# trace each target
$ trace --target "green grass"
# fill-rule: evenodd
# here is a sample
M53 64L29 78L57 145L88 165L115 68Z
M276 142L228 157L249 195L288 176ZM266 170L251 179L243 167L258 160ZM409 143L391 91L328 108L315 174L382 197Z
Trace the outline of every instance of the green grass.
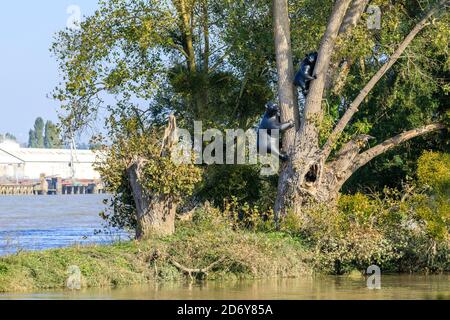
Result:
M81 246L37 252L24 252L0 258L0 292L36 291L37 290L65 288L68 266L77 265L82 273L82 287L109 287L142 284L153 281L173 281L186 279L186 274L173 265L173 261L189 268L204 268L216 261L224 259L207 274L207 279L293 277L312 272L308 264L309 254L298 240L282 233L270 233L235 230L228 226L207 221L198 223L180 223L177 227L177 232L173 236L161 238L152 238L141 242L133 241L104 246Z

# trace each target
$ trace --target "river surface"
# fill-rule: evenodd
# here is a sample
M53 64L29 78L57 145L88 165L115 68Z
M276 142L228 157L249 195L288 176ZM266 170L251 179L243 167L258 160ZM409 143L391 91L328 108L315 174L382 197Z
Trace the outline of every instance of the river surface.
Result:
M254 300L277 299L450 299L450 275L431 276L409 275L382 275L380 290L368 290L365 278L333 277L319 276L296 279L263 280L251 281L212 281L199 284L177 283L153 284L142 286L112 289L88 289L80 291L52 291L24 294L8 294L0 295L0 299L194 299L232 299ZM0 255L10 254L22 250L38 250L70 246L76 244L89 244L94 243L105 244L118 240L127 240L129 235L112 230L111 235L98 234L94 231L103 229L103 222L98 213L106 208L103 201L108 195L72 195L70 196L22 196L0 197Z
M103 222L98 214L105 209L103 201L108 195L65 195L63 196L0 196L0 255L10 254L22 250L38 250L65 247L77 244L104 244L119 240L127 240L129 235L113 230L107 230L111 233L96 233L97 230L104 230Z
M381 299L385 300L408 299L414 300L431 299L450 299L450 275L434 275L430 276L414 275L384 275L381 279L381 289L368 289L364 278L356 279L345 277L319 276L294 279L283 279L243 281L211 281L200 284L174 283L159 284L113 289L88 289L80 291L57 291L23 294L12 294L0 295L0 299L42 299L75 300L79 299L150 300L156 299L161 300L279 300L325 299L330 300L348 299L363 300L369 299L374 300Z

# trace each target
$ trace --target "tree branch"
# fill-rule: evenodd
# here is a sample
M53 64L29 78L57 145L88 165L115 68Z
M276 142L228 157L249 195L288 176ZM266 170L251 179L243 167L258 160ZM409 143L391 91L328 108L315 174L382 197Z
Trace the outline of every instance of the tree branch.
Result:
M360 168L366 164L374 158L407 141L416 137L424 135L431 132L440 130L445 129L445 125L438 123L424 126L420 128L413 129L400 134L360 154L356 159L352 168L352 173L353 173Z
M278 73L278 92L279 104L281 111L281 118L282 122L295 121L295 130L288 130L283 137L283 149L288 150L293 146L295 139L295 133L298 129L300 125L300 117L298 109L298 100L297 91L293 83L294 75L294 69L291 45L290 22L288 10L288 0L273 0L273 7L272 5L275 49L277 69Z
M337 0L333 8L326 31L322 39L314 72L318 79L312 81L310 90L307 97L304 112L303 122L300 131L300 136L303 139L307 139L309 145L318 145L318 134L317 121L321 118L322 108L322 100L327 76L331 58L339 31L351 0Z
M370 0L354 0L349 7L344 18L341 26L339 32L339 36L344 36L350 34L353 28L356 26L365 10ZM336 86L335 82L341 84L346 77L351 64L346 57L344 59L344 63L340 67L338 62L332 62L327 73L327 77L325 85L325 90L327 91L331 89L335 91ZM336 73L338 68L339 69L337 76Z
M385 64L372 78L360 92L338 123L323 148L323 152L322 154L325 161L328 158L333 148L335 143L353 116L358 110L359 107L370 92L387 71L393 66L418 33L426 26L427 20L435 14L449 2L449 0L441 0L438 5L431 9L413 29L400 45L391 57L388 63Z
M344 33L351 32L351 29L356 26L362 15L370 0L354 0L347 11L339 31L339 35Z
M196 275L207 276L208 272L217 265L223 262L226 258L225 255L218 260L214 262L205 268L189 268L184 266L172 259L170 261L172 264L180 270L188 274L192 280L194 279L193 275Z

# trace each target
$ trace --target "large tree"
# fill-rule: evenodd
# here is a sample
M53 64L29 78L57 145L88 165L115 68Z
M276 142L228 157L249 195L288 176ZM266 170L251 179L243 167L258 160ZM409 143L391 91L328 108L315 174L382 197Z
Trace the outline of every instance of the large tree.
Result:
M48 149L54 149L61 148L63 144L60 135L58 127L50 121L45 122L44 143L44 147Z
M59 33L52 49L59 61L64 80L54 93L67 111L63 123L69 132L84 128L103 115L110 138L124 135L132 141L128 131L120 132L124 128L113 124L124 119L135 120L139 125L136 133L144 136L166 122L169 114L173 113L182 127L192 129L194 120L203 120L204 127L227 128L239 127L247 129L255 123L264 109L264 104L272 98L270 64L273 59L272 35L268 30L272 21L268 13L268 1L249 1L177 0L170 1L142 0L114 0L101 3L98 10L81 24L81 30L65 30ZM159 205L146 200L137 184L133 183L142 173L144 160L129 164L128 177L132 187L125 191L133 195L123 198L123 207L134 207L135 216L143 216L141 212L156 212L161 209L167 210L167 216L172 217L175 206ZM256 21L249 11L262 14ZM158 220L148 218L150 224Z
M109 114L136 116L144 124L166 121L169 113L174 112L183 127L192 127L193 120L201 120L217 127L250 127L259 115L266 101L273 96L269 83L270 77L268 61L272 56L271 35L267 40L265 31L270 24L270 18L267 14L258 21L248 16L246 10L262 12L268 9L267 2L243 3L239 1L188 0L158 1L131 0L126 1L114 0L100 3L98 11L83 22L80 30L65 30L59 33L52 49L60 63L60 68L65 76L63 82L54 93L54 97L62 102L67 112L63 124L74 129L82 127L96 119L99 110L107 111L100 114L108 120ZM113 103L106 103L106 97L113 97Z
M248 129L257 123L267 101L273 98L277 86L283 120L295 119L296 127L283 137L284 147L291 152L291 161L282 168L276 209L283 213L290 207L301 209L305 201L312 199L327 202L336 198L340 187L363 162L354 167L335 169L339 166L358 163L352 157L363 159L358 149L372 134L380 141L387 140L389 148L375 149L364 156L366 160L411 137L437 128L435 122L444 111L446 86L441 79L446 78L444 65L448 59L448 16L432 15L440 18L424 28L419 22L424 11L423 1L399 1L377 0L372 2L382 7L384 27L378 32L368 31L363 22L368 1L293 0L289 2L280 0L243 1L189 0L158 1L154 0L113 0L101 3L98 11L83 22L80 30L66 30L59 33L53 47L65 79L54 93L68 111L63 123L71 130L82 127L101 117L115 136L121 129L110 125L119 119L136 119L140 134L145 135L152 127L165 123L169 114L174 112L180 126L192 129L193 120L203 120L204 127ZM208 166L203 183L204 198L237 196L242 203L259 196L256 191L261 185L253 182L254 174L239 166ZM305 54L320 47L317 78L307 99L300 97L298 109L297 93L292 84L294 65ZM397 59L395 51L412 30L418 31L402 58L392 66ZM358 109L341 133L336 123L345 113L354 111L351 103L355 99ZM376 83L370 80L382 66L385 73ZM374 84L369 95L361 86L365 83ZM403 131L409 133L394 140L388 140ZM128 202L131 197L126 197L126 208L134 205ZM370 140L371 147L376 147L376 140ZM129 131L120 133L129 139ZM271 199L274 192L264 192ZM424 130L408 132L422 126ZM413 29L418 22L421 30Z
M29 132L29 138L28 147L31 148L43 148L45 147L44 140L44 128L45 124L43 118L39 117L35 119L34 130L32 128Z
M299 214L305 214L304 207L313 202L330 204L335 202L344 183L358 170L374 158L413 138L445 128L442 123L430 121L439 118L437 114L419 127L412 128L373 146L367 150L363 150L373 137L365 134L350 135L350 139L341 140L347 128L352 126L351 121L369 98L370 94L383 77L389 72L420 32L437 17L449 20L445 11L449 1L440 0L414 21L414 25L403 39L397 29L407 28L412 18L407 15L401 20L401 14L397 15L395 34L401 41L395 44L395 51L372 42L365 57L359 51L360 67L358 72L363 73L362 66L371 65L373 69L378 66L378 70L371 74L365 86L361 87L354 98L339 94L348 76L348 70L356 57L346 57L345 42L358 41L351 38L352 31L361 19L368 1L358 0L336 0L333 5L319 46L317 63L314 72L318 79L312 82L310 90L302 106L301 124L298 129L287 135L284 140L285 146L290 155L290 160L284 165L280 174L278 192L275 208L278 215L286 214L290 210ZM279 95L284 120L292 119L297 104L291 83L293 74L288 5L286 0L273 0L274 11L275 41L279 79ZM322 129L327 101L333 99L338 101L338 111L334 119L336 123L322 140ZM336 57L340 57L341 63L336 63ZM386 89L383 94L389 93ZM400 124L398 130L402 129Z

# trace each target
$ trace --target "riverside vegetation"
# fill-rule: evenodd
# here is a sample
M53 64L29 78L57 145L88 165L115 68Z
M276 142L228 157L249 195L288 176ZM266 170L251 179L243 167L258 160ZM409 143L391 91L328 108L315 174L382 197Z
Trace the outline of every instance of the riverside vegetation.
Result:
M448 194L450 190L450 155L427 152L418 160L417 179L402 190L387 189L381 194L366 195L360 194L341 196L336 210L311 204L307 221L300 220L297 215L289 215L276 227L271 210L263 214L255 207L239 205L235 199L225 203L222 209L215 208L207 203L194 211L187 221L177 220L175 234L168 236L154 236L144 240L119 243L107 246L92 246L50 250L42 252L24 252L0 258L0 292L22 291L64 288L69 265L78 265L82 271L82 287L105 287L147 283L151 281L168 281L243 278L296 277L314 273L345 274L356 270L362 273L369 265L376 264L385 272L449 272L449 237L448 230L450 207Z
M254 1L174 0L167 3L155 0L111 0L99 2L99 9L83 21L77 30L66 29L57 34L52 49L64 78L52 95L63 107L62 129L68 133L81 131L100 118L104 121L108 139L95 139L105 156L98 168L112 198L102 216L108 225L130 230L136 234L137 241L110 246L60 249L36 253L20 253L0 259L0 291L63 287L67 266L79 265L86 286L105 286L184 278L255 277L293 276L314 273L344 274L376 264L385 272L444 272L449 270L450 179L449 133L450 113L448 107L450 18L447 0L417 1L370 0L382 11L381 29L368 30L367 0L260 0ZM296 127L283 135L283 147L291 158L274 177L262 177L259 165L174 165L168 156L174 143L175 122L192 133L194 121L202 121L204 128L248 130L257 124L267 102L277 98L280 103L282 121L295 121ZM318 51L317 79L312 81L310 93L298 102L293 86L294 64L312 51ZM176 213L182 220L174 222Z

